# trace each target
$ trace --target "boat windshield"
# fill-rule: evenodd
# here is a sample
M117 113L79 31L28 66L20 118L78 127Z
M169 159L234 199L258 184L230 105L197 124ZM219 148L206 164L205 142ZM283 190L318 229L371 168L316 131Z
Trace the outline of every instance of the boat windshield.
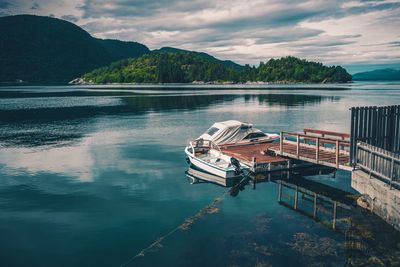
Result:
M209 128L206 132L208 135L213 136L217 131L218 133L219 129L215 127L213 127Z
M266 136L265 133L259 132L255 132L257 133L251 133L247 135L244 139L244 140L246 139L250 139L262 137Z
M210 149L214 149L221 152L219 146L210 140L200 139L198 139L194 141L190 144L196 149L205 149L203 148Z

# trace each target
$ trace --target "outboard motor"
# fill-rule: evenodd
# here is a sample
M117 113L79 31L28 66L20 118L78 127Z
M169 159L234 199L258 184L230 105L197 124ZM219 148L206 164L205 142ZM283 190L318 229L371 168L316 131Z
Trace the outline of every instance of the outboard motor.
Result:
M230 159L232 165L235 167L235 175L237 175L241 173L241 166L239 160L235 159L237 158L231 157L231 161Z

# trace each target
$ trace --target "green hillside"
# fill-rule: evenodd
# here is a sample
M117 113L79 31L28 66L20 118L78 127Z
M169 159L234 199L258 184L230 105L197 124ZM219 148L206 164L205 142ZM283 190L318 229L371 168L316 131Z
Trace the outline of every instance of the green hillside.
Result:
M112 63L111 65L94 70L82 76L83 80L90 83L185 83L198 81L205 82L243 82L252 81L275 82L307 82L316 83L329 82L334 83L351 81L351 76L344 68L337 66L328 67L324 66L320 63L311 62L293 57L287 57L279 59L271 59L266 63L262 63L257 67L252 67L248 65L243 67L234 63L228 64L224 61L218 60L206 54L202 53L167 48L158 50L135 59L128 59Z
M237 78L237 71L232 67L226 67L220 61L206 57L200 53L183 51L171 52L155 51L149 54L144 55L136 59L128 59L115 62L108 66L97 69L87 74L82 77L85 81L97 83L182 83L196 81L211 81L234 80Z
M152 52L144 45L134 42L125 42L117 40L104 40L95 38L78 26L67 21L54 18L30 15L19 15L15 16L0 17L0 84L21 80L31 83L65 83L82 76L85 82L102 83L174 83L207 82L282 82L293 83L302 82L306 83L341 82L351 81L352 77L342 67L336 66L328 67L319 63L303 60L293 57L286 57L279 59L270 59L267 63L262 63L257 67L247 65L243 66L229 60L220 60L206 53L193 51L188 51L170 47L165 47Z
M202 52L193 51L189 51L171 47L164 47L158 50L153 50L156 52L164 52L191 53L197 56L202 57L205 59L209 59L211 61L215 61L220 63L226 67L232 68L239 71L243 69L243 66L236 63L230 60L220 60L206 53Z
M81 28L72 23L63 20L47 17L28 15L19 15L15 16L0 17L0 82L11 82L19 79L33 83L65 83L83 74L101 66L107 65L113 62L121 59L130 57L132 58L140 56L150 51L147 47L141 44L133 42L124 42L116 40L104 40L95 38Z

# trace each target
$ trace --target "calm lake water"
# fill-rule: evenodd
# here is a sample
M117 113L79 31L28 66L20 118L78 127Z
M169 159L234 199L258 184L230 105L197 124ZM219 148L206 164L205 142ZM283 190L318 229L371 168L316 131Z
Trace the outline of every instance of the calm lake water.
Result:
M400 235L378 218L355 207L350 200L356 192L350 186L350 173L339 170L334 179L332 175L297 177L293 182L300 182L310 192L327 196L325 201L319 200L318 215L315 221L312 216L313 203L307 195L300 194L297 212L293 207L293 190L285 187L281 204L277 201L278 181L259 183L255 191L248 185L235 197L224 194L228 189L211 183L190 184L184 172L188 169L183 150L188 141L200 135L215 121L234 119L251 122L257 127L267 132L300 131L306 127L348 132L350 124L349 107L364 105L388 105L400 103L400 83L357 83L341 86L351 90L323 90L327 87L310 86L242 87L225 86L222 91L213 88L193 89L178 85L158 88L119 86L72 86L0 87L0 266L222 266L291 266L400 265ZM332 204L330 198L339 202L337 229L332 229ZM169 234L161 243L134 259L137 254L159 238ZM216 200L211 209L203 209Z

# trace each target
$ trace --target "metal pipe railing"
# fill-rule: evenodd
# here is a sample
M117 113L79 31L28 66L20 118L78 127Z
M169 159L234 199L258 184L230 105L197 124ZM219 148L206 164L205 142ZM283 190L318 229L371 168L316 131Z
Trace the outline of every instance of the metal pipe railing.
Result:
M365 171L369 173L370 177L373 175L379 178L390 185L391 188L393 184L400 186L400 156L392 152L367 144L363 142L358 142L356 148L356 153L355 164Z

